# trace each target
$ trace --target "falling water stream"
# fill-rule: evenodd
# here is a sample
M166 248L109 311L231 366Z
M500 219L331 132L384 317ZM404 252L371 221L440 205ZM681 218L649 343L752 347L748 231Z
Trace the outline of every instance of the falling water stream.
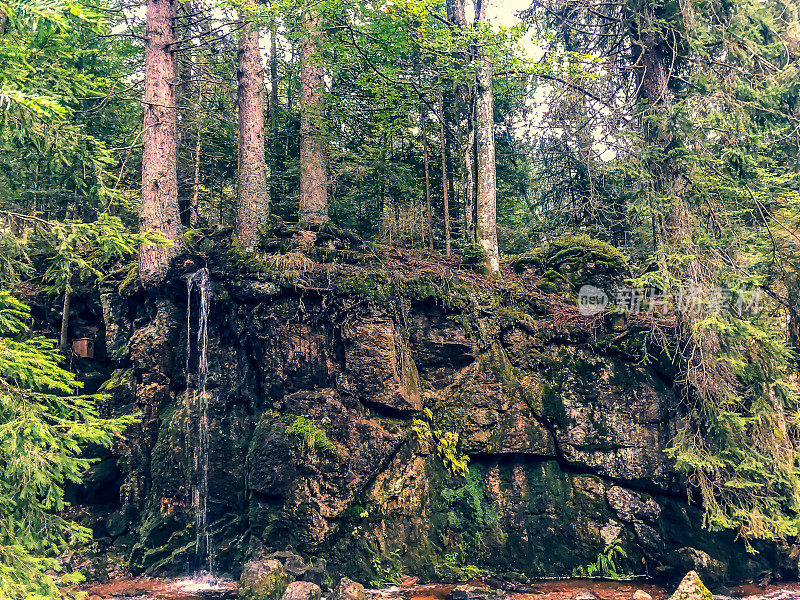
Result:
M193 507L195 514L198 567L196 577L213 580L213 555L207 519L209 455L209 427L206 388L208 369L207 357L208 337L208 317L210 304L209 273L207 268L202 268L187 278L187 361L186 366L187 382L186 408L188 417L187 421L189 446L192 454L192 468L190 480ZM194 389L190 385L190 360L192 356L192 305L193 289L199 299L199 311L196 342L197 368Z

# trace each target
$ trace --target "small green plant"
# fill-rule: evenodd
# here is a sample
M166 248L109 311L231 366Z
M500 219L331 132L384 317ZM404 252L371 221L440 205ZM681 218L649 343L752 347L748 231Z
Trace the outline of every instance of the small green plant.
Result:
M298 439L303 450L308 453L322 452L331 456L338 456L338 449L329 439L326 432L311 419L303 416L297 416L292 424L287 427L286 434L297 439ZM327 418L320 423L324 426L327 425Z
M404 574L403 566L400 560L400 555L398 550L394 550L386 556L374 556L372 559L372 567L375 573L375 577L370 580L370 586L374 588L380 588L392 585L401 585Z
M434 570L437 577L443 581L449 582L454 581L459 582L472 580L486 576L488 571L480 567L466 563L462 552L460 550L443 555L441 560L434 565Z
M424 408L422 419L416 418L412 421L412 430L421 444L431 451L435 452L442 461L449 472L454 475L467 475L469 457L458 452L459 433L440 429L434 429L432 425L434 415L430 409Z
M483 265L487 260L487 254L485 249L479 244L473 243L471 244L466 244L462 250L462 259L464 264L469 265Z
M627 558L627 554L622 545L620 538L615 538L607 543L603 550L598 555L595 562L576 568L573 572L573 576L586 577L603 577L615 579L620 579L623 575L619 570L619 566L616 561L621 558Z

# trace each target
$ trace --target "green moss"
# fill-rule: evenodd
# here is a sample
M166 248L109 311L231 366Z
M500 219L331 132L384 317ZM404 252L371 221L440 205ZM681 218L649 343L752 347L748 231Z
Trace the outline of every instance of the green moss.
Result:
M316 451L320 451L331 456L337 456L339 452L335 445L329 439L326 432L311 419L303 416L297 416L291 425L287 426L286 433L288 437L294 438L300 442L305 450L309 452Z
M112 392L116 389L130 385L133 381L133 368L129 368L125 369L117 369L113 371L110 378L100 386L99 391L102 392Z
M568 426L570 420L568 416L562 400L558 392L548 382L542 382L541 397L545 417L549 417L559 427L564 428Z
M516 373L504 349L500 343L496 342L490 346L488 351L483 353L478 357L478 361L482 368L493 374L495 379L500 383L502 391L508 395L513 395L519 390L520 384Z
M238 591L238 596L244 600L279 600L282 596L288 586L290 579L283 567L279 567L258 575L251 573L246 570L243 572L239 582Z
M560 282L564 282L575 288L592 276L601 275L620 277L627 275L629 267L629 259L623 252L606 242L583 235L568 235L556 239L543 247L515 257L511 262L512 267L519 273L530 269L541 274L536 286L546 291L557 291Z

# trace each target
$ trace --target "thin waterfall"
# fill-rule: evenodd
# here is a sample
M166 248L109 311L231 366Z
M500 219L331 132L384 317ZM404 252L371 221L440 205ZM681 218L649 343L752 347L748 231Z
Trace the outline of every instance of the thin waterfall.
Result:
M208 335L208 316L210 304L209 275L207 268L202 268L187 278L187 356L186 369L187 379L186 408L189 445L192 453L192 471L190 475L190 482L193 508L195 512L196 530L197 558L199 562L199 571L206 571L210 576L213 572L213 556L207 518L209 451L209 427L206 388L208 369L207 357ZM196 288L199 299L199 312L196 341L198 357L194 390L192 391L189 379L190 361L192 354L192 290Z

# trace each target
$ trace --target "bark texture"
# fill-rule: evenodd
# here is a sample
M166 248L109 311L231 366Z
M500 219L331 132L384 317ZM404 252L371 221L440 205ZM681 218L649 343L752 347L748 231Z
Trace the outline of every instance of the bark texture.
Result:
M144 112L142 183L142 196L139 219L140 231L157 230L173 243L170 247L142 246L139 253L139 268L141 282L145 288L155 287L162 283L171 259L176 253L180 234L180 221L178 203L176 166L177 158L175 83L175 60L172 47L175 43L176 0L148 0L146 26Z
M260 55L259 32L257 27L247 22L239 39L238 102L238 188L236 224L236 234L239 241L246 250L253 250L256 244L259 230L267 218L269 207L269 195L267 186L264 144L264 75ZM245 14L240 12L240 22L246 23ZM245 5L255 5L255 0L246 0Z
M316 62L316 48L320 33L321 17L312 11L304 14L304 34L301 58L301 114L300 137L300 190L299 219L302 224L318 224L328 221L327 172L327 158L321 128L324 109L322 94L324 84L322 70Z
M449 191L447 165L446 134L445 130L446 124L444 114L444 104L441 92L438 105L439 109L439 113L441 157L441 170L443 194L443 203L445 234L445 250L448 257L451 253L451 235L450 214L448 193Z
M486 253L488 264L492 271L499 272L499 257L496 227L496 172L492 85L493 71L492 57L484 50L482 53L480 69L477 76L477 103L476 112L478 183L477 205L478 211L478 240ZM488 0L482 0L478 14L478 21L481 25L487 22L486 12L489 4Z
M475 163L474 146L475 142L474 119L474 85L470 78L462 77L457 77L454 86L457 122L457 133L459 149L461 154L460 159L463 166L463 173L460 179L464 198L465 238L468 243L475 242ZM462 33L467 27L467 22L463 0L448 0L446 4L447 15L452 27ZM458 67L464 67L470 60L470 51L454 53Z
M430 250L434 249L432 218L431 193L430 188L429 154L428 147L427 133L425 124L426 118L423 110L421 110L421 133L423 141L424 167L426 207L426 222L427 236Z

